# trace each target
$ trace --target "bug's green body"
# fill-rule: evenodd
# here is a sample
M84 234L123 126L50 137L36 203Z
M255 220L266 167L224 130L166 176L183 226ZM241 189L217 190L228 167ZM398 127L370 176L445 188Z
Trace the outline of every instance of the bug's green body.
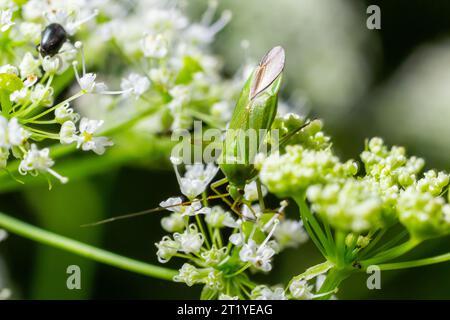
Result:
M280 47L276 47L265 56L260 64L250 76L244 86L237 103L226 133L221 156L219 160L219 166L229 182L229 191L232 198L237 199L241 197L245 186L248 182L255 178L257 173L254 167L253 162L256 150L264 136L260 130L269 130L275 118L277 111L278 93L281 81L281 72L284 65L284 52ZM255 131L257 146L250 146L249 145L249 138L239 139L238 135L248 133L250 128ZM276 53L283 55L274 62L270 60L270 54L275 50L281 50ZM239 161L233 163L232 159L237 157ZM271 63L279 63L275 66L269 64ZM252 147L253 152L250 152L250 147Z

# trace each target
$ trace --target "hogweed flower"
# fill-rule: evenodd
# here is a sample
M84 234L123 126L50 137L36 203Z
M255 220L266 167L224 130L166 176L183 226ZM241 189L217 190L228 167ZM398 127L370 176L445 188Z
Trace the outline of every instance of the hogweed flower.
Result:
M10 10L0 10L0 32L6 32L12 26L16 23L12 22L12 11Z

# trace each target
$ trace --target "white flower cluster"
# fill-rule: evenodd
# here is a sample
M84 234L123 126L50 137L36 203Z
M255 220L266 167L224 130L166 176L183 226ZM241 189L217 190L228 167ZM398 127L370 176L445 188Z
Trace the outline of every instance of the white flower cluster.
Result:
M153 109L138 128L145 131L157 132L191 127L194 119L198 119L216 127L224 127L231 115L233 99L238 92L242 80L240 76L228 81L220 73L221 62L209 53L209 46L218 32L227 24L231 17L230 12L225 11L215 20L217 1L211 1L200 23L191 22L182 10L182 5L175 6L160 0L136 2L131 10L123 9L128 15L113 17L99 27L104 43L113 44L113 48L123 59L116 61L128 70L120 83L124 98L132 95L135 99L127 100L115 108L100 113L102 118L116 118L122 115L133 116L148 108L150 101ZM82 110L88 115L93 113L89 105L81 105Z
M248 205L243 205L241 217L234 217L232 213L217 205L209 207L207 198L199 199L194 197L204 193L218 169L212 164L205 165L201 164L186 166L186 172L182 177L178 170L178 161L173 160L181 191L190 201L185 203L178 197L161 202L160 206L173 213L161 220L163 229L174 234L164 236L160 242L156 243L158 260L164 264L174 257L190 260L180 270L174 281L183 282L190 286L196 284L203 284L212 291L212 297L223 299L248 298L261 299L282 299L284 295L283 290L276 289L273 291L267 287L259 287L250 280L244 271L248 270L267 272L271 270L273 257L283 248L296 247L308 239L301 222L287 219L283 217L287 203L283 202L278 209L266 214L256 205L251 203L258 200L255 181L245 187L245 197ZM244 291L240 286L248 287ZM263 195L268 192L264 189Z
M73 44L67 39L55 55L46 55L38 51L43 30L52 23L57 23L64 29L68 36L72 36L79 31L82 25L95 25L94 19L98 13L94 1L88 2L80 0L58 1L33 0L21 2L7 0L0 3L0 30L3 34L2 39L8 49L0 57L0 101L2 114L0 118L0 166L6 169L11 156L21 161L18 167L20 175L30 174L49 173L64 183L68 180L50 168L54 165L49 148L39 149L41 140L54 140L64 144L75 143L77 147L85 151L91 150L102 155L107 147L113 144L108 138L98 136L99 128L103 125L103 120L90 120L82 117L70 106L73 101L88 93L115 93L106 91L106 85L96 82L96 74L87 73L81 42ZM75 66L75 74L80 90L72 96L62 99L58 95L61 90L65 88L71 65ZM80 76L76 67L78 54L82 56L82 73ZM53 104L57 97L60 102Z

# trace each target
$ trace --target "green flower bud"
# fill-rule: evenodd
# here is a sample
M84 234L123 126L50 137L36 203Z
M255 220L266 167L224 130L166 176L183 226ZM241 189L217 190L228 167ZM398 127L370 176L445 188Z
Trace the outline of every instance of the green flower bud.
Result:
M280 196L291 196L305 191L310 185L335 181L346 177L347 173L345 167L333 153L330 149L320 150L309 150L300 145L286 146L286 153L282 155L274 154L265 159L261 168L260 177L262 181L267 187L269 191Z
M380 228L386 224L383 212L383 202L379 194L373 191L369 183L363 180L348 179L343 183L334 183L323 186L317 185L308 188L307 193L307 197L312 205L312 209L331 224L335 228L348 232L354 232L359 233Z
M413 237L424 240L426 239L445 235L450 233L450 205L441 197L434 197L430 192L422 192L414 187L410 187L402 192L398 201L398 208L400 222L405 226Z

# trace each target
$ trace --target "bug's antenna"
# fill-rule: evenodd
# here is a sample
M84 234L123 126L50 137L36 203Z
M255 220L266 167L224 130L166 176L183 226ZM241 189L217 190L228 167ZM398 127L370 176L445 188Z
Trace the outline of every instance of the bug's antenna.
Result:
M310 124L311 124L311 121L307 121L307 122L302 125L301 125L294 130L288 133L280 139L284 140L280 142L280 146L282 146L289 141L289 139L293 137L296 134L306 127Z
M92 227L112 222L120 220L142 216L151 213L163 211L174 207L181 206L189 205L195 202L199 202L204 199L195 199L193 200L167 206L154 208L150 209L122 215L117 216L94 222L81 225L80 227ZM211 196L207 198L208 200L222 198L226 197L230 194L226 193L227 194L223 194L215 196Z

